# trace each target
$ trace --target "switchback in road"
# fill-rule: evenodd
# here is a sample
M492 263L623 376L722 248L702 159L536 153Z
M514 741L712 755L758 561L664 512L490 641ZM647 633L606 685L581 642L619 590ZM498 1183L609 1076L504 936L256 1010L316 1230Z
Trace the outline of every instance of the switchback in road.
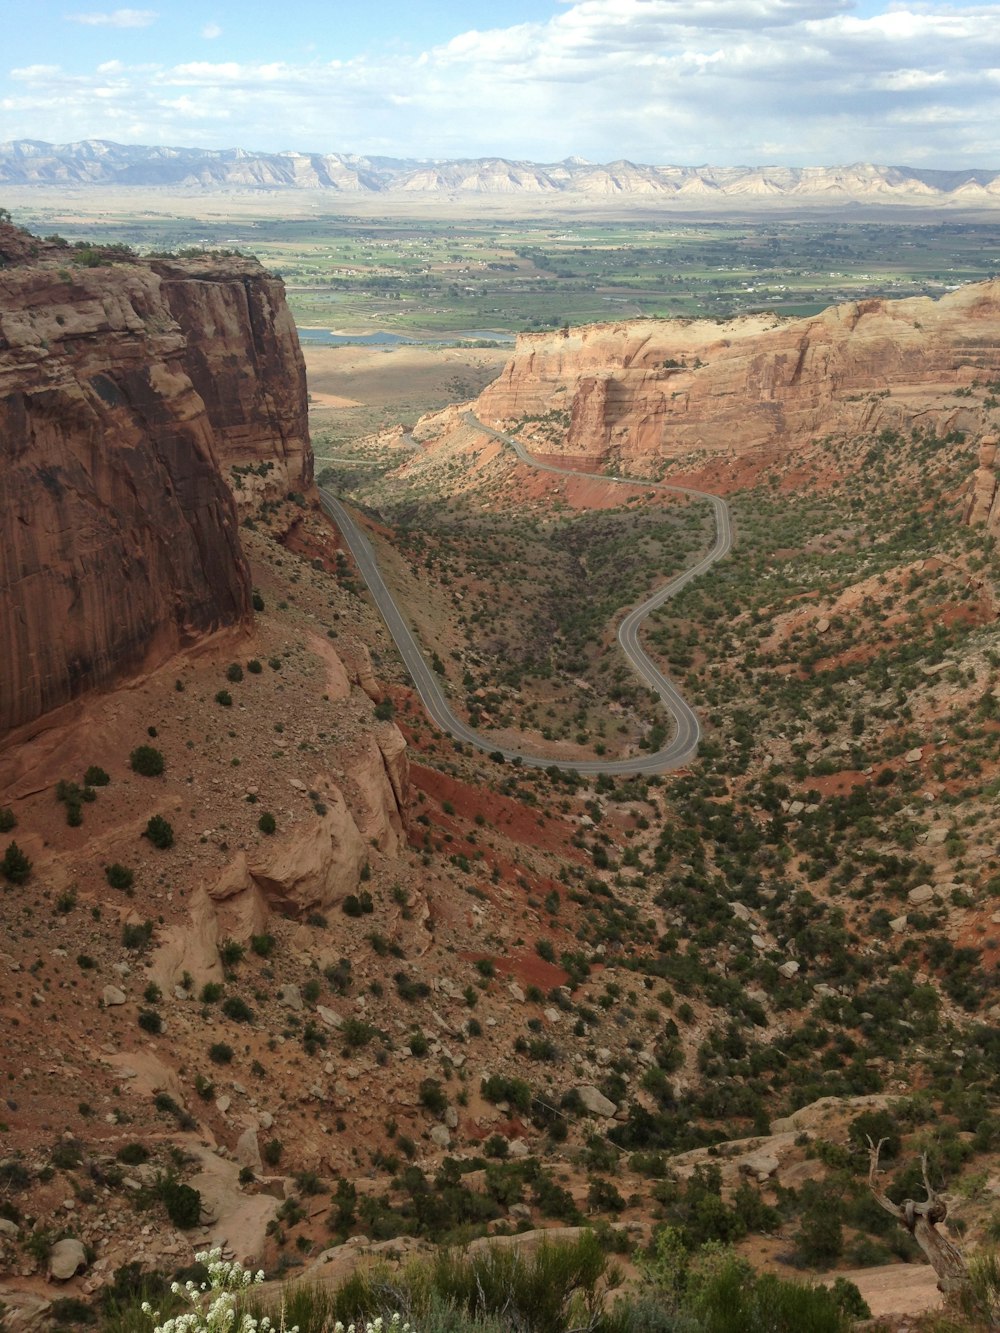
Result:
M623 616L616 637L627 659L644 684L658 695L674 721L675 731L668 743L658 751L615 760L572 760L518 750L498 744L496 738L474 730L454 714L444 695L437 674L431 670L414 635L382 578L371 542L340 500L326 489L319 490L323 507L337 524L402 657L428 715L439 728L457 739L488 753L532 767L555 767L587 776L601 775L622 776L663 772L683 765L695 755L702 731L697 717L674 683L655 664L639 643L638 630L645 618L728 553L733 542L729 506L721 497L691 488L633 478L612 477L540 463L517 441L484 425L469 411L463 418L476 429L512 448L522 464L555 474L684 494L712 506L716 531L714 543L706 554Z

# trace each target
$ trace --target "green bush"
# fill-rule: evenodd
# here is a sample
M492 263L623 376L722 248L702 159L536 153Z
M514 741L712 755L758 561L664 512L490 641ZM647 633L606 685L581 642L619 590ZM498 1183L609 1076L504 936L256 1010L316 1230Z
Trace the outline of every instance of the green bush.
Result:
M234 662L229 665L226 672L226 677L229 682L234 683L240 683L244 678L243 668L239 664Z
M172 1224L180 1229L189 1229L198 1225L200 1221L202 1203L199 1191L188 1185L168 1179L160 1184L158 1192Z
M130 767L136 773L142 776L150 777L162 775L165 769L165 762L162 753L156 748L146 745L142 745L134 748L130 755Z
M96 765L91 765L87 769L84 775L84 785L90 787L101 787L109 785L110 781L110 776L104 769Z
M250 659L247 663L247 670L252 674L260 674L262 671L262 663L257 659Z
M122 1146L116 1153L116 1160L125 1165L139 1165L148 1161L150 1156L148 1149L140 1142L132 1142Z
M253 1010L249 1006L241 997L233 995L226 998L222 1003L222 1012L233 1021L242 1022L252 1022L254 1018Z
M125 923L122 928L122 943L125 948L134 951L140 951L146 949L151 942L153 931L153 923L148 920L143 923Z
M0 833L5 833L10 831L17 826L17 819L10 807L0 807Z
M161 1015L154 1010L140 1010L138 1017L138 1024L142 1030L155 1035L161 1033L163 1026Z
M277 826L275 818L273 814L269 812L263 812L258 820L258 828L264 834L269 836L274 834Z
M226 1043L213 1043L209 1048L209 1057L212 1062L221 1065L228 1064L232 1061L234 1054L233 1048Z
M231 694L226 689L220 689L215 696L215 700L220 706L227 707L231 707L233 702Z
M168 849L174 844L174 833L171 825L163 816L155 815L148 820L146 828L142 836L146 837L154 846L160 849Z
M7 881L13 884L24 884L30 876L32 868L32 863L16 842L12 841L8 846L0 863L0 872Z
M283 1152L283 1143L278 1138L273 1138L265 1143L261 1151L261 1155L264 1162L270 1166L275 1166L280 1162Z
M108 884L113 888L121 890L127 890L133 887L135 877L134 872L130 869L116 862L105 867L105 873Z

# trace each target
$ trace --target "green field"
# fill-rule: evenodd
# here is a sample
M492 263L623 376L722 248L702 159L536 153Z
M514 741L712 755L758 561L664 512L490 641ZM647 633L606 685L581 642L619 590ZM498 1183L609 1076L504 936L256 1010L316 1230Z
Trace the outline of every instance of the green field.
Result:
M640 215L617 219L580 212L502 217L495 208L479 218L447 207L414 206L413 216L352 216L315 210L308 216L282 216L280 199L219 201L209 206L197 196L138 208L124 192L83 210L48 192L26 193L12 210L17 221L45 234L55 231L71 240L123 241L144 251L197 247L235 249L254 254L285 278L293 311L300 326L355 332L378 329L405 335L467 336L645 316L722 318L763 310L786 315L808 315L839 301L878 296L939 295L951 287L1000 272L1000 221L894 214L885 220L846 220L841 213L719 218ZM289 200L287 209L304 212L301 201Z

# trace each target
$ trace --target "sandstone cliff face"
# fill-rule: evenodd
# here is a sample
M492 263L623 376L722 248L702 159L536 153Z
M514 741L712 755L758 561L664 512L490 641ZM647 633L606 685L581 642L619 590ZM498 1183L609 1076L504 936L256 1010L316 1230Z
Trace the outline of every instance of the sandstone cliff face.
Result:
M304 487L312 479L302 361L278 283L251 261L225 261L213 270L192 262L122 263L88 270L45 257L43 262L0 270L0 641L4 649L0 683L0 740L78 696L161 662L177 649L249 617L250 576L239 542L236 507L222 471L232 462L273 461L282 486Z
M995 378L1000 368L1000 280L966 287L941 299L876 300L834 307L812 318L779 323L771 316L747 317L724 325L708 321L637 321L519 337L512 361L478 399L477 414L490 425L558 412L569 427L547 452L626 460L644 468L698 451L731 455L760 449L779 457L826 433L907 422L945 389ZM961 406L954 402L949 410L956 420Z

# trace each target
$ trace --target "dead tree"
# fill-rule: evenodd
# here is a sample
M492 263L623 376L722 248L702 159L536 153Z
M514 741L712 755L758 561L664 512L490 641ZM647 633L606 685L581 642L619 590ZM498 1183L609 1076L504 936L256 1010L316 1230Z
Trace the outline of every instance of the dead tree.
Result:
M868 1183L878 1204L889 1213L909 1232L936 1272L938 1289L947 1296L957 1296L967 1290L969 1285L969 1273L963 1256L947 1237L938 1231L937 1227L947 1216L947 1206L943 1198L933 1190L928 1178L926 1153L921 1158L923 1181L927 1197L923 1203L907 1199L899 1206L879 1190L877 1185L879 1154L885 1139L880 1139L877 1145L868 1137L870 1167Z

